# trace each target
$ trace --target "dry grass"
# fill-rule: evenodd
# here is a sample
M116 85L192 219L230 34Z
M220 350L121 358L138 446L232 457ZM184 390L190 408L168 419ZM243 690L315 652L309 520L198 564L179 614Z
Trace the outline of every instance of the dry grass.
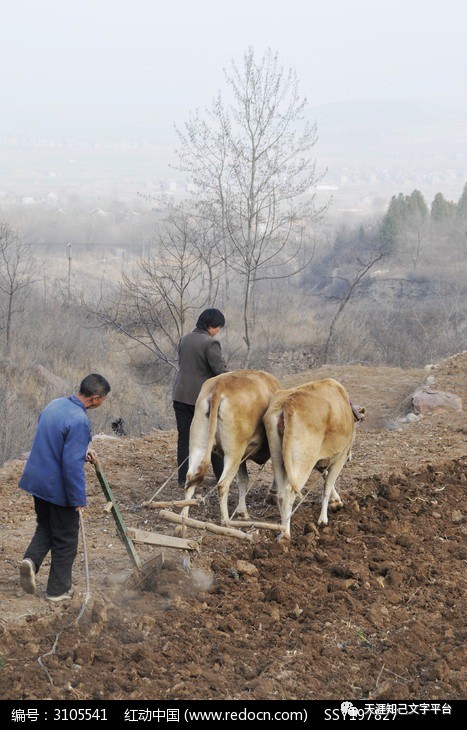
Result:
M173 371L157 363L154 356L111 329L104 329L79 305L79 296L84 289L87 297L97 300L102 289L108 291L119 283L122 271L131 268L139 252L135 246L132 253L115 246L74 250L70 281L65 249L58 258L55 249L38 253L37 280L28 298L15 312L11 355L0 370L0 405L3 417L0 426L0 462L16 456L30 447L38 415L49 399L75 391L82 377L89 372L102 372L113 386L111 396L103 407L91 415L94 432L112 433L112 420L124 419L128 435L139 436L154 427L174 428L170 396ZM462 350L467 346L463 277L453 272L450 280L439 284L436 296L408 300L362 297L350 302L340 321L331 361L337 364L360 362L373 365L419 366ZM261 282L254 293L253 346L250 367L268 370L281 379L283 373L310 369L318 364L337 302L314 294L298 279ZM223 291L212 305L224 310L227 323L219 338L230 369L242 368L245 351L239 284L231 281L228 302L222 301ZM6 357L0 329L0 361ZM0 328L3 303L0 299ZM423 276L430 274L425 265ZM69 285L73 296L68 299Z

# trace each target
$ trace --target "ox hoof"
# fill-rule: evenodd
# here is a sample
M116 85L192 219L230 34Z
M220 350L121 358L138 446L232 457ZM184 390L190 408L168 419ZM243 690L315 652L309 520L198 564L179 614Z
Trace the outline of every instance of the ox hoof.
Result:
M277 544L281 546L282 548L287 549L290 544L291 538L289 533L289 535L283 532L282 532L277 536L276 540Z
M319 519L318 522L318 527L322 528L327 527L328 523L328 520L323 519Z
M344 505L343 505L342 501L338 500L340 501L335 501L330 503L329 506L329 510L334 513L342 509Z

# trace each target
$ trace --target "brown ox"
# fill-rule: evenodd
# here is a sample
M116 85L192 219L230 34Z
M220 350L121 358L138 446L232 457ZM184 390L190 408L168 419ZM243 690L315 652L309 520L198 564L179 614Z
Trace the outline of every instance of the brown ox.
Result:
M249 458L259 464L265 463L270 455L262 419L273 395L281 386L275 377L265 371L251 370L238 370L212 377L204 383L196 402L194 415L190 430L189 455L189 464L185 489L185 498L192 498L196 485L202 481L210 464L211 452L214 450L224 456L224 468L217 485L220 504L221 520L223 524L229 524L228 501L229 486L238 472L239 499L236 512L249 520L245 498L247 493L248 477L245 461ZM181 512L186 516L189 510L186 506Z
M264 421L271 454L284 538L290 539L290 524L292 509L296 497L301 495L301 491L314 468L322 472L325 479L323 490L322 505L318 525L326 525L328 521L327 513L328 503L331 498L331 508L339 509L343 506L339 495L335 488L335 483L350 454L355 435L357 417L363 419L364 409L356 409L351 406L348 395L343 386L332 378L308 383L288 390L281 390L275 394L264 417Z

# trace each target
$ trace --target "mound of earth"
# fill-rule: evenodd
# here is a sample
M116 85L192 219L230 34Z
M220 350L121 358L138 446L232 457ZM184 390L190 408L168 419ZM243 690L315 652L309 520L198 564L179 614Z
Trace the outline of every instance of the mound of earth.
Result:
M428 370L404 370L358 366L328 367L283 379L284 386L331 375L344 384L354 402L367 406L367 419L360 426L351 462L345 466L338 485L345 509L330 516L329 527L316 531L322 478L316 473L309 480L306 499L293 516L291 545L284 551L271 531L256 532L251 542L188 529L188 537L202 541L199 553L189 555L166 548L163 568L138 585L125 549L117 536L113 517L103 510L105 500L92 467L87 465L89 504L84 521L89 570L90 596L80 619L76 621L86 597L85 561L80 556L74 565L75 597L66 605L49 605L44 599L47 563L38 576L38 594L28 597L19 588L17 567L35 527L31 499L16 487L24 462L11 461L1 470L0 497L3 524L0 543L0 697L6 699L322 699L429 700L463 698L467 679L465 562L467 558L465 509L466 473L466 425L463 411L435 411L412 421L405 419L411 394L430 377L437 389L458 395L467 403L467 352ZM176 468L176 433L155 431L140 439L96 438L100 461L127 525L173 535L173 526L142 504L153 497ZM263 499L271 478L270 464L261 471L253 465L250 469L252 486L248 499L251 516L261 521L278 522L278 510ZM191 509L190 516L219 524L219 510L212 476L204 484L205 504ZM157 498L179 499L183 496L173 476ZM155 555L156 549L146 546L140 550L143 560ZM234 510L235 494L230 495L230 507Z

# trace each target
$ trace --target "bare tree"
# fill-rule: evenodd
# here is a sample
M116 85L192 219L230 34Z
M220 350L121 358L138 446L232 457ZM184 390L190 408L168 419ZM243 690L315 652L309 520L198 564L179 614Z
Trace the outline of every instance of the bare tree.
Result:
M335 331L337 324L342 315L345 308L352 297L370 271L376 264L389 255L389 248L386 242L382 243L378 237L374 246L371 246L362 252L354 249L351 253L351 258L353 262L350 272L347 276L336 274L333 275L332 280L341 282L343 288L343 292L337 299L339 303L338 307L331 321L327 338L323 352L323 361L327 362L329 358L334 339Z
M26 293L33 283L35 275L35 265L31 248L8 223L1 223L0 228L0 291L4 296L5 304L2 308L1 315L4 323L3 328L5 332L5 354L8 359L11 351L12 337L12 327L14 315L20 311L21 296Z
M199 227L199 223L180 207L171 207L169 216L165 221L157 240L131 272L124 272L118 290L108 295L102 294L98 305L85 304L86 308L94 313L102 324L118 331L150 353L149 365L160 364L177 370L177 353L179 340L185 334L190 313L198 310L215 298L216 284L215 262L212 258L209 242L209 231Z
M178 130L181 146L179 152L180 168L188 173L196 191L194 196L198 211L218 228L218 247L225 263L225 270L230 269L242 282L242 303L244 339L246 346L245 367L249 364L252 341L251 334L254 306L253 289L262 279L291 277L308 264L298 259L303 243L303 223L316 217L313 189L316 183L315 164L310 155L316 140L316 127L307 123L304 118L306 99L300 97L295 71L286 72L279 64L277 55L269 50L258 63L251 48L244 55L241 69L233 63L225 75L231 99L227 104L218 96L203 120L198 113L191 116L183 131Z
M414 272L415 271L419 261L421 253L429 240L430 234L430 219L428 214L428 210L425 204L425 208L412 206L411 214L404 227L401 236L405 241L407 246ZM414 197L415 190L410 199Z

